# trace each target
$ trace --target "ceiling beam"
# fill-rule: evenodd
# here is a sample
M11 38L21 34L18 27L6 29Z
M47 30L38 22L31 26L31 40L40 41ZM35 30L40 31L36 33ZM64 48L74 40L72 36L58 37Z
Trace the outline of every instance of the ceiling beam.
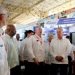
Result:
M19 6L16 6L9 4L4 3L4 0L0 0L1 1L1 5L3 5L7 8L8 12L15 13L19 13L17 14L13 17L11 19L9 15L9 19L12 20L23 13L29 14L31 9L40 3L44 1L45 0L40 0L38 1L30 7L29 8L25 8L24 6L24 8ZM31 12L31 14L32 14L32 13Z
M31 9L37 5L43 2L44 1L46 0L39 0L39 1L30 7L29 9Z
M63 3L54 7L47 10L48 11L49 11L58 7L70 2L74 0L64 0L67 1Z
M73 0L67 0L67 1L59 5L58 5L55 7L48 9L46 12L42 11L41 11L37 8L35 9L39 11L40 12L36 13L40 18L46 18L48 16L48 12L51 10L63 5L72 1ZM33 10L34 10L34 9L33 8Z
M21 11L22 8L23 12L27 11L25 10L30 10L31 9L40 3L44 1L45 0L39 0L39 1L28 8L26 7L17 6L9 4L4 3L4 1L2 1L2 5L4 5L9 11L10 12L17 12L17 10L20 10L18 12Z
M4 1L5 0L0 0L0 4L2 5Z
M16 15L12 18L9 20L12 20L22 14L22 12L20 12L20 13Z
M30 7L29 8L25 8L24 6L24 8L19 6L15 6L10 4L5 4L4 1L5 0L0 0L1 1L3 2L1 4L6 6L6 7L8 10L10 12L19 13L17 14L13 17L11 19L9 15L9 19L12 20L17 17L23 13L29 14L30 13L34 16L36 16L36 15L40 17L41 18L45 18L47 16L47 12L53 9L55 9L55 8L67 3L68 2L72 1L70 0L69 0L61 4L56 6L56 7L51 8L47 11L46 12L40 11L37 7L35 10L35 6L36 6L44 1L45 0L40 0L38 1ZM30 12L32 11L33 11L35 12ZM34 8L33 9L33 7L34 7ZM37 10L39 11L36 11ZM34 15L34 13L35 13L35 14Z

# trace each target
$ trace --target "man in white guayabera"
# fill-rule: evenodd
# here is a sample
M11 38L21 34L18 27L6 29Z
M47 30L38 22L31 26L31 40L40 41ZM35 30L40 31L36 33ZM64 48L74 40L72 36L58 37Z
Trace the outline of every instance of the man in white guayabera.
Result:
M63 30L60 26L58 29L57 27L57 38L52 39L50 46L50 52L52 59L51 61L52 65L51 64L52 67L51 68L52 72L51 70L52 74L53 75L58 75L59 72L60 74L61 75L67 75L68 70L67 72L68 62L68 55L70 54L71 48L71 44L69 40L65 38L63 38Z
M2 34L3 32L2 28L5 24L6 26L7 13L7 12L4 7L0 6L0 75L9 75L10 73L8 66L7 55L5 47L4 42L2 38Z

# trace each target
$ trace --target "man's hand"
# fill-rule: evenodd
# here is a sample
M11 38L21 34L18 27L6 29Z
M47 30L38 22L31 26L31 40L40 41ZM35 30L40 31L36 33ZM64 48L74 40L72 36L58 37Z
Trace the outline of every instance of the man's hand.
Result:
M39 61L35 58L33 58L35 64L39 64Z
M75 66L75 60L72 60L72 64L74 64Z
M62 62L63 58L62 56L56 56L55 58L58 62Z

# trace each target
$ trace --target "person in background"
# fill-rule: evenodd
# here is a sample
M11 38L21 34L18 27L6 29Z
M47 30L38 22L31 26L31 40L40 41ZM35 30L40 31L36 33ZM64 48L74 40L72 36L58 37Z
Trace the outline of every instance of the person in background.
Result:
M20 60L23 61L24 61L25 57L24 59L24 50L26 46L25 47L24 44L26 45L26 41L25 43L26 39L28 40L28 39L33 33L33 31L32 30L28 30L26 31L25 31L24 35L25 33L24 38L21 43L20 48Z
M71 55L68 56L68 60L69 70L68 75L72 75L72 59ZM70 36L66 36L67 39L70 40Z
M34 31L30 30L26 30L24 33L24 40L27 36L28 31L32 32L32 35L34 35Z
M73 55L72 62L72 75L75 75L75 45L72 44Z
M45 45L41 35L42 35L42 31L41 27L37 26L34 28L34 30L35 34L30 37L28 43L28 49L27 47L28 51L28 59L29 57L28 62L29 68L30 74L36 75L34 74L43 75L45 74L44 59L45 61Z
M71 51L72 51L68 57L69 63L69 71L68 75L75 75L75 45L71 43L72 47ZM70 40L70 36L66 36L66 38Z
M0 75L10 75L10 71L8 66L7 55L6 49L4 43L2 36L3 31L2 28L2 27L6 25L7 13L6 9L4 7L0 6Z
M18 54L20 50L21 41L20 40L20 34L16 34L16 39L14 39L14 40L17 45L18 49Z
M68 68L67 70L68 66L68 55L70 54L72 46L71 48L71 44L69 40L65 38L63 38L63 29L60 27L58 27L57 30L57 38L56 38L51 41L50 48L50 53L52 57L51 64L52 62L51 67L51 74L54 75L58 75L59 72L60 74L61 75L67 75L68 73Z
M31 30L29 30L25 32L26 37L25 38L22 42L21 45L21 49L20 47L21 53L20 51L21 55L20 55L22 59L24 62L25 69L24 74L28 74L29 73L29 69L28 60L29 59L28 56L29 56L28 51L28 44L29 46L28 42L29 38L33 35L33 31Z
M51 69L50 71L51 67L51 55L49 53L50 49L50 45L51 41L54 37L54 35L53 34L49 34L48 36L48 40L45 44L46 51L45 52L46 56L45 54L45 62L46 66L45 64L46 69L45 67L46 70L45 70L47 74L47 75L51 75L50 74Z
M17 41L20 41L20 35L18 34L16 34L16 37Z
M20 38L20 34L18 32L16 35L16 39L15 37L14 40L18 49L18 50L19 62L20 63L20 47L21 43ZM19 63L19 65L20 66L18 66L20 74L21 74L21 68Z
M13 37L16 33L16 29L14 25L12 24L8 25L7 25L6 29L6 33L3 38L7 52L8 58L8 64L10 68L10 75L20 75L19 70L19 66L18 68L19 64L19 60L18 53L18 49L17 45L14 40Z

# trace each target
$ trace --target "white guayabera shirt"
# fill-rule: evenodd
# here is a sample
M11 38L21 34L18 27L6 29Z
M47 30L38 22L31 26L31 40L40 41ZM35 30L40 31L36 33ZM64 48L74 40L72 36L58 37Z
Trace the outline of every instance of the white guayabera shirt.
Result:
M33 62L32 58L36 58L39 62L43 62L45 59L45 48L44 41L36 34L34 35L29 38L28 45L29 57L31 58L27 61L32 62Z
M13 38L12 38L8 35L7 34L3 36L3 39L6 47L8 58L8 64L10 68L10 69L15 67L19 65L19 61L18 52L18 48Z
M52 56L52 61L50 62L57 64L68 64L68 58L66 57L70 54L72 47L72 46L69 40L65 38L64 38L60 40L57 38L56 38L52 40L50 46L50 53ZM62 62L58 62L55 58L57 56L62 56L63 57L63 61Z
M2 38L1 37L0 35L0 75L10 75L10 72L8 67L7 54L5 48L4 42Z

